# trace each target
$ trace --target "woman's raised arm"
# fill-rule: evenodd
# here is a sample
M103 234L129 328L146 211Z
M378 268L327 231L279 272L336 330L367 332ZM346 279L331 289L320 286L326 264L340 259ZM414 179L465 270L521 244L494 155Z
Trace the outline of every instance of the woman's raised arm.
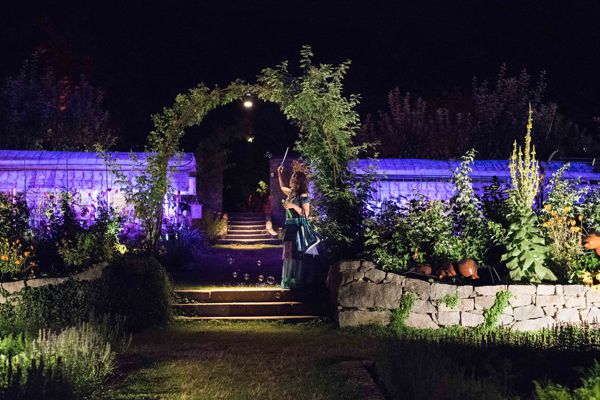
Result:
M277 169L278 175L278 179L281 191L288 196L291 191L291 190L289 187L285 186L282 175L283 173L283 166L279 166Z

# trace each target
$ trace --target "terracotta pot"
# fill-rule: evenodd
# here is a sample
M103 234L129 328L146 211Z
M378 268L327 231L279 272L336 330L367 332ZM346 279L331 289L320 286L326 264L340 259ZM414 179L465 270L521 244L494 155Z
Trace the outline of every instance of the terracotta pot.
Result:
M433 271L432 266L429 264L419 264L414 268L414 272L427 275L431 275Z
M476 262L472 259L465 259L460 262L458 266L460 274L465 277L468 278L475 279L479 279L477 272L477 267Z
M438 279L442 279L446 277L455 277L457 274L453 263L450 262L445 265L439 268L438 271Z
M598 236L594 233L591 233L585 240L585 242L584 247L589 250L596 250L600 249L600 237Z

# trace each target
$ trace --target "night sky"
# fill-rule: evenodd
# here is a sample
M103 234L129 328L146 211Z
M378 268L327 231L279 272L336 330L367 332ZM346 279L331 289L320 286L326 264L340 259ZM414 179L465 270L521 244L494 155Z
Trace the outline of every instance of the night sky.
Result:
M395 86L432 100L460 87L469 89L472 76L494 79L501 63L506 62L513 73L525 67L535 76L542 69L547 71L550 99L558 103L562 112L579 122L586 123L600 114L599 88L600 84L600 8L595 1L391 1L340 2L336 1L172 1L159 2L79 2L70 4L58 2L34 7L26 3L4 2L0 14L0 79L15 74L25 59L41 46L56 53L56 64L70 74L84 73L106 92L106 105L122 135L121 148L139 148L151 127L150 115L171 104L175 95L201 82L223 86L237 78L252 81L262 68L276 65L286 59L296 66L302 44L312 45L317 61L335 63L348 59L353 61L346 85L348 92L362 95L361 117L385 106L386 93ZM226 110L216 114L228 119ZM235 109L228 118L238 118Z

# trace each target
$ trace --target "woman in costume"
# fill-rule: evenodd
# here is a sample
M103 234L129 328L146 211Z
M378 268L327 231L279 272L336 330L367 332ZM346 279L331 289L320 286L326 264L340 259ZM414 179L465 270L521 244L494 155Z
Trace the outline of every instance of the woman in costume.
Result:
M285 233L283 240L283 263L282 280L281 284L283 288L296 289L314 286L316 279L316 273L313 258L301 252L298 245L298 232L300 224L300 217L305 216L307 219L311 211L308 189L308 179L306 171L303 165L299 163L294 163L293 168L293 173L288 185L285 184L283 177L283 166L278 167L278 178L281 191L288 197L283 201L283 205L286 210Z

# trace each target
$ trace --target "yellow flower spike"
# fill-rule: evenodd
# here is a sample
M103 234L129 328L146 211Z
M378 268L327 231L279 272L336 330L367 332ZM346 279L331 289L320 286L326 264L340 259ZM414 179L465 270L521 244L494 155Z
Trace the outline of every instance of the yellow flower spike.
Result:
M544 206L544 210L549 211L552 209L551 205L549 204L545 204Z

